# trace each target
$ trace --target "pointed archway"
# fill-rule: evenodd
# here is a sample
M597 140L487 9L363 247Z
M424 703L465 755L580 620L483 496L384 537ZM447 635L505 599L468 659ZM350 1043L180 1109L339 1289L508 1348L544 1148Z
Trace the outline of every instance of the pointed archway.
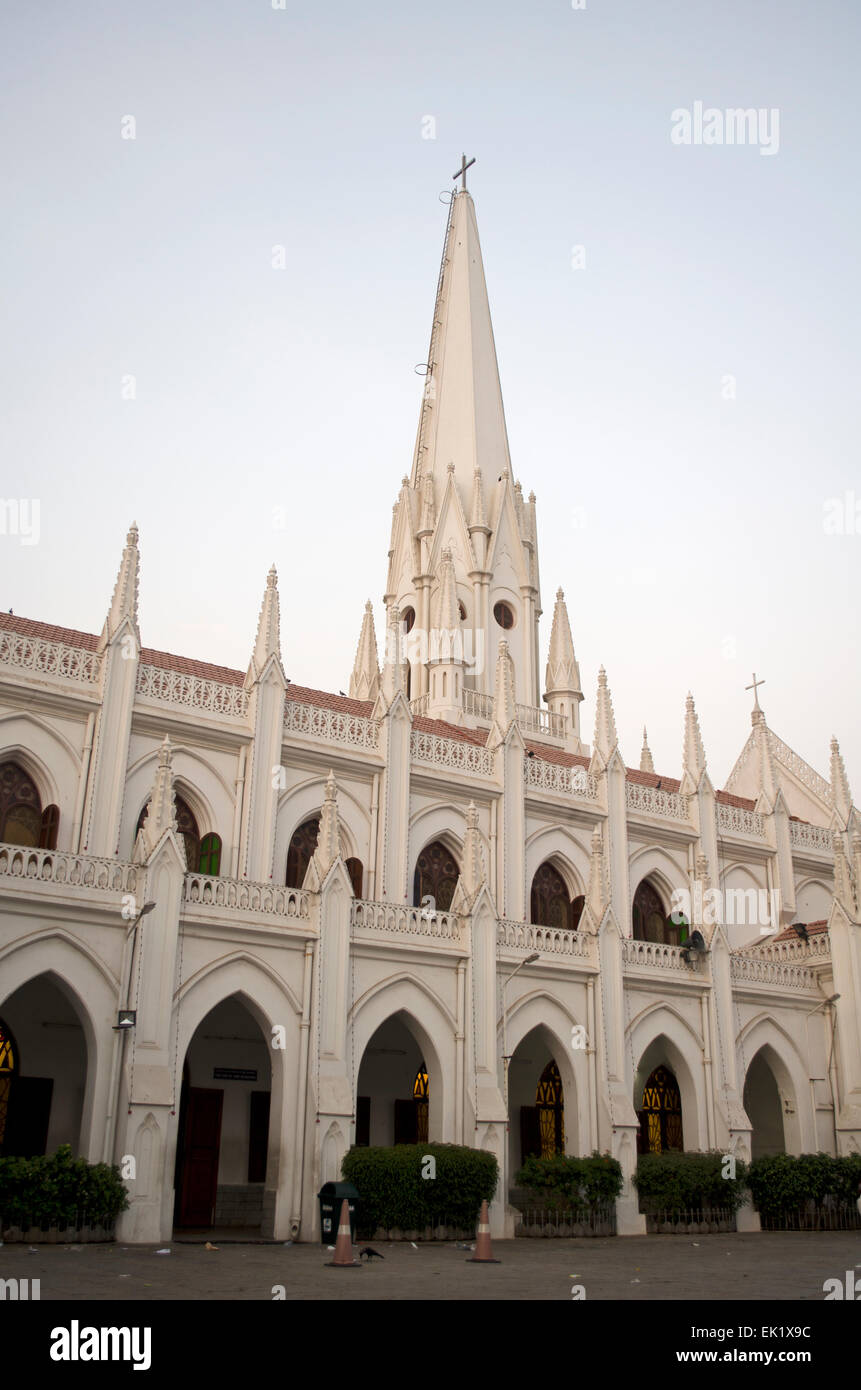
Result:
M768 1060L768 1048L762 1047L754 1056L748 1068L744 1084L743 1100L744 1108L753 1126L751 1137L751 1155L753 1159L786 1152L786 1145L783 1115L783 1107L777 1080Z
M83 1113L88 1079L88 1048L84 1025L68 994L47 974L38 975L22 985L2 1002L0 1078L0 1098L5 1094L0 1139L0 1155L30 1157L53 1152L62 1144L69 1144L76 1155L81 1150Z
M434 1137L431 1132L430 1109L434 1086L440 1083L434 1073L432 1058L427 1060L423 1047L410 1027L407 1015L399 1013L391 1016L377 1028L365 1047L358 1073L356 1112L356 1146L385 1146L429 1141Z
M174 1224L181 1229L238 1229L260 1233L269 1214L264 1211L268 1160L271 1075L269 1050L259 1024L241 999L234 994L212 1008L197 1027L188 1046L184 1063L176 1153Z
M662 1153L671 1150L681 1151L684 1147L681 1092L675 1075L668 1066L662 1063L651 1071L644 1081L637 1109L640 1126L638 1141L638 1153Z
M530 1031L516 1047L509 1061L508 1084L510 1127L509 1159L512 1177L528 1156L549 1157L566 1152L565 1109L565 1091L559 1067L546 1031L539 1027Z

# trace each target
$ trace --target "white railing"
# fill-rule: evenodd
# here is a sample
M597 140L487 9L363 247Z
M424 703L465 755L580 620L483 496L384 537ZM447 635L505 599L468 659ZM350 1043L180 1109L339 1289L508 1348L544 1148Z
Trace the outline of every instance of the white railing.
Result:
M48 675L52 675L81 684L94 684L99 678L100 657L97 652L6 630L0 628L0 664L26 669Z
M718 827L723 830L755 838L765 838L764 816L750 809L717 802L718 818Z
M561 739L565 738L567 730L567 717L545 708L516 704L516 721L521 732L545 735Z
M833 852L833 842L831 829L807 823L790 820L790 843L798 848L807 848L829 853Z
M410 710L413 716L426 716L430 699L430 692L426 693L409 702Z
M693 970L686 962L682 954L683 948L667 944L626 938L622 942L622 954L623 962L628 965L694 974Z
M774 985L784 988L816 991L816 974L812 968L785 962L764 959L755 955L733 954L731 958L731 977L735 980L753 984L763 984Z
M590 936L584 933L503 919L498 921L498 944L503 947L535 951L545 954L571 956L587 959L591 954Z
M2 843L0 847L0 876L110 892L135 894L139 878L137 866L121 861L59 851L18 846Z
M628 780L626 784L626 803L629 809L650 815L663 817L683 822L688 822L688 798L680 793L668 791Z
M137 679L137 693L139 697L192 710L232 717L245 717L248 706L248 695L242 686L218 681L156 666L145 664L139 667Z
M269 914L275 916L307 919L309 915L308 896L303 890L265 883L236 880L209 875L189 873L185 875L184 895L186 904Z
M567 795L575 795L591 800L598 800L598 780L582 767L565 767L539 758L526 755L524 759L524 779L527 786L533 786Z
M414 730L411 735L411 755L414 760L437 766L490 777L494 770L494 753L486 747L462 740L449 739Z
M806 942L798 937L780 942L766 939L761 943L737 953L739 958L752 958L799 963L805 963L812 959L829 959L831 954L830 939L829 933L825 931L810 936Z
M356 899L352 905L352 924L360 932L379 933L392 936L429 937L458 942L460 938L458 917L455 913L437 911L431 912L422 908Z
M376 749L378 744L379 721L359 715L351 714L309 704L292 701L288 698L285 704L284 726L286 730L330 742L341 743L360 748Z
M464 688L462 694L462 706L464 713L469 714L481 719L492 720L494 701L493 696L468 688Z

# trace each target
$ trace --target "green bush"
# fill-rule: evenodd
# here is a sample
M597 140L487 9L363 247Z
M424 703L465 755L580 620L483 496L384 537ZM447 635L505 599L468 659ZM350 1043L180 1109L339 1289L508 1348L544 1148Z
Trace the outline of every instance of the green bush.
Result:
M550 1158L530 1157L525 1160L515 1179L517 1186L526 1190L530 1202L537 1206L562 1209L581 1207L593 1208L613 1202L622 1190L623 1180L620 1163L607 1154L601 1154L596 1151L589 1157L573 1157L559 1154Z
M722 1177L725 1155L718 1151L702 1153L674 1151L658 1154L645 1154L640 1156L633 1180L638 1192L640 1211L649 1214L666 1211L700 1211L704 1209L727 1208L736 1212L746 1200L747 1166L742 1160L736 1160L736 1175L734 1179Z
M342 1176L356 1187L361 1199L358 1215L359 1226L372 1232L379 1227L386 1229L418 1230L444 1223L469 1229L475 1226L482 1200L492 1200L498 1182L498 1165L494 1155L462 1146L427 1143L390 1147L360 1147L351 1149L342 1161ZM421 1176L428 1156L435 1160L436 1174L433 1178Z
M91 1165L83 1158L73 1159L70 1145L63 1145L52 1155L27 1158L17 1157L0 1158L0 1219L5 1226L33 1225L44 1229L112 1224L119 1213L128 1207L128 1196L117 1167L103 1164Z
M820 1205L827 1196L839 1203L855 1204L861 1179L861 1155L834 1157L823 1153L797 1155L781 1154L761 1157L753 1161L750 1167L749 1183L756 1208L763 1216L772 1217L781 1213L800 1211L809 1200Z

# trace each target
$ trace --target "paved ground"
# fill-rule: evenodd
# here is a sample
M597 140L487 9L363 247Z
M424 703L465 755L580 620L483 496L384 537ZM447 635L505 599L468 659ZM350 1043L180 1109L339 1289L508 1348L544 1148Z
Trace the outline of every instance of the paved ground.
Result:
M545 1299L572 1300L571 1285L582 1284L587 1299L673 1300L708 1299L824 1301L823 1280L853 1271L861 1293L861 1232L825 1234L776 1233L598 1239L494 1241L498 1265L467 1264L469 1252L450 1245L373 1244L385 1258L353 1271L324 1268L332 1254L317 1245L222 1244L217 1251L206 1251L203 1245L170 1243L170 1255L155 1254L157 1247L4 1245L0 1250L0 1278L40 1279L42 1300L235 1300L272 1300L275 1285L283 1285L286 1299L416 1300Z

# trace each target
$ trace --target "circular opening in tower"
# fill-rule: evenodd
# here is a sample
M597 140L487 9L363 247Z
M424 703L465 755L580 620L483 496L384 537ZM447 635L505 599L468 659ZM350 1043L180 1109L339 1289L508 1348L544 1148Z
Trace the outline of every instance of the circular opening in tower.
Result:
M499 627L506 630L513 628L515 621L514 613L511 607L507 603L499 602L494 605L494 617Z

